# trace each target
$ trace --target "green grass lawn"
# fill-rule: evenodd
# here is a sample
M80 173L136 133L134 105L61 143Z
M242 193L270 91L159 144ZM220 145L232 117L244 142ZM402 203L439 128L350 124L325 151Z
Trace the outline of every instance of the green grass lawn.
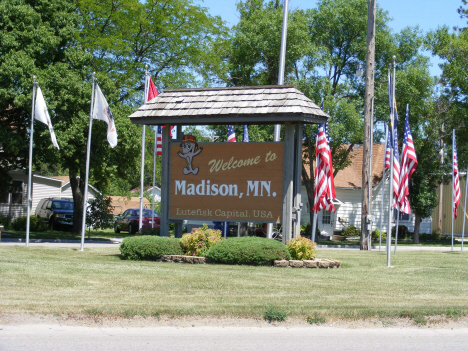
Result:
M15 313L88 314L92 315L111 314L123 316L143 315L195 316L262 317L265 310L272 306L282 310L292 317L354 318L446 315L454 317L468 314L468 253L441 251L434 252L402 251L392 258L393 268L386 268L386 252L350 250L318 251L318 258L332 258L342 261L342 269L304 269L217 265L196 265L154 262L122 261L117 248L87 248L81 253L78 248L28 247L2 245L0 249L0 284L2 288L0 312Z
M81 234L76 234L69 231L59 231L49 229L45 231L30 231L30 239L45 239L56 240L54 239L63 240L81 240ZM122 238L128 236L133 236L135 235L130 235L126 232L122 232L118 234L114 233L113 229L111 227L110 229L94 230L86 230L85 239L87 240L91 240L108 241L112 238ZM9 230L2 232L2 238L14 238L25 239L25 231L17 231L10 229Z

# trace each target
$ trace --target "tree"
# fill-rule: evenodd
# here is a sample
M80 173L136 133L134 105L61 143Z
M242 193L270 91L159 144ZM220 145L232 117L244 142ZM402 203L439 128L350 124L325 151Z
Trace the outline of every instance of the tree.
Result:
M112 201L110 197L103 196L102 194L97 194L96 198L89 201L88 213L86 219L86 223L88 227L92 227L95 229L104 229L112 226L112 211L113 207L111 206Z

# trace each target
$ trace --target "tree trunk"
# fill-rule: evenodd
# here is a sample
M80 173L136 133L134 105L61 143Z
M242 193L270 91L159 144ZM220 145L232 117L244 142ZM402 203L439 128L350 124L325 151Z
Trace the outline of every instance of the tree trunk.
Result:
M413 237L413 244L419 244L419 238L420 224L422 220L420 215L415 214L415 221Z
M82 227L83 204L84 184L85 183L84 178L79 178L75 173L73 176L70 170L70 182L73 198L74 203L73 222L73 233L77 234L81 233Z

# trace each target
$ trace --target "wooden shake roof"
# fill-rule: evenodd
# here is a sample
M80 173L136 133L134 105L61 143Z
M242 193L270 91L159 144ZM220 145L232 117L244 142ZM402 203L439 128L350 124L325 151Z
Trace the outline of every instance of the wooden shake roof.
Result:
M217 88L179 89L166 90L141 107L130 116L132 123L153 125L172 124L195 125L218 124L275 124L289 122L312 123L324 123L330 117L293 85L274 86L260 86Z

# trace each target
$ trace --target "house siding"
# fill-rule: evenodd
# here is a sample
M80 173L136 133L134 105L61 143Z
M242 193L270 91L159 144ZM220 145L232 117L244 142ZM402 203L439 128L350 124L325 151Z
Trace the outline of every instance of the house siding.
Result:
M350 189L336 188L335 190L337 199L343 203L335 206L336 213L333 217L333 227L335 232L342 232L349 224L361 229L361 217L362 195L361 189ZM375 217L375 221L372 226L372 231L376 229L380 229L380 221L382 218L382 230L387 233L388 219L388 193L385 197L384 210L382 214L382 181L378 185L373 188L372 195L372 213ZM305 187L302 187L301 192L302 195L303 209L301 216L301 223L311 222L308 211L312 206L309 206ZM423 219L420 226L420 233L432 233L432 218L428 217ZM415 216L412 214L409 221L400 221L400 225L406 226L411 233L414 229L414 224ZM388 185L388 178L386 182L386 188ZM393 221L392 226L397 225ZM344 221L339 221L340 218Z

